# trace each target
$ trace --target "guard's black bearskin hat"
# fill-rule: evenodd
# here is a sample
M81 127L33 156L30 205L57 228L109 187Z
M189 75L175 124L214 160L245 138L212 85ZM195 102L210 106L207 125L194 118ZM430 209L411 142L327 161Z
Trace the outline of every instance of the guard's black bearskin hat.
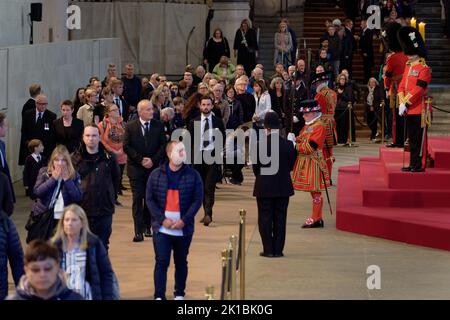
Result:
M397 35L400 44L405 55L417 55L423 58L426 58L426 50L424 41L421 35L417 29L409 26L405 26L400 28Z
M398 39L397 34L399 30L402 26L399 23L393 22L386 24L383 29L382 35L383 37L383 41L387 47L391 52L401 52L402 48Z

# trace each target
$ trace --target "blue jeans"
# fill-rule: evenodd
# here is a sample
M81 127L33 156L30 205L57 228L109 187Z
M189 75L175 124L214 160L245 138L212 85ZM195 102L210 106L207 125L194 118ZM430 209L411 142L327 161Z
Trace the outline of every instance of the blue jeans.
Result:
M186 281L188 273L187 258L189 251L190 244L192 239L192 235L188 236L172 236L158 232L153 235L153 242L156 262L154 272L155 299L158 298L165 300L166 298L167 271L169 266L170 261L171 251L173 250L174 261L175 265L175 283L174 296L184 296L185 294Z

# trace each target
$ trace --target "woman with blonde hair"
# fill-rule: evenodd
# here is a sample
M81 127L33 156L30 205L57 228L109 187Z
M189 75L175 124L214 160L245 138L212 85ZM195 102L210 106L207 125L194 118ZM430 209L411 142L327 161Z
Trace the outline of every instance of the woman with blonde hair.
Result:
M378 114L380 110L380 106L382 99L382 92L379 85L378 81L373 77L369 79L367 84L368 92L365 100L366 112L366 120L368 125L371 130L371 134L370 139L373 142L379 142L378 138L377 126L377 122L379 117Z
M169 82L167 82L162 85L163 86L162 90L164 94L165 98L165 100L162 105L162 109L167 108L169 108L168 107L173 109L174 107L171 94L170 87L168 83Z
M275 48L274 61L274 65L281 63L284 67L285 71L291 63L290 58L291 58L290 54L293 47L291 34L288 31L287 25L284 21L279 24L279 29L277 33L275 33L274 42Z
M153 113L154 111L153 119L158 120L160 120L160 111L162 110L164 102L165 102L166 98L165 94L163 90L164 89L164 85L160 85L152 92L152 96L150 100L153 107Z
M52 241L59 251L60 257L60 267L65 272L68 287L81 295L87 300L112 300L115 298L114 287L114 282L115 276L109 258L101 240L90 231L87 217L83 209L75 203L65 208L61 219L58 223L55 234Z
M79 175L75 170L69 153L67 149L64 145L58 145L53 151L47 166L40 169L36 183L33 191L36 196L36 200L33 204L30 218L35 218L45 213L50 209L53 209L55 219L60 219L64 206L82 201L81 180ZM34 239L36 234L32 227L27 225L26 227L28 231L27 243Z

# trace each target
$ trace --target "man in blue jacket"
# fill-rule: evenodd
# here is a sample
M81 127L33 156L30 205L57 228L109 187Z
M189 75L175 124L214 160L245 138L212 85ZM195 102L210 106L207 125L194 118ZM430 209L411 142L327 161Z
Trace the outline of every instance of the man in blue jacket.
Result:
M7 296L8 290L8 273L7 262L9 261L14 281L17 286L20 279L24 272L23 263L23 251L17 230L12 220L8 217L6 213L0 210L0 300L3 300Z
M174 253L175 271L175 287L174 292L175 300L184 300L187 275L188 274L187 257L194 230L194 219L203 202L203 187L201 178L198 172L188 165L184 164L186 160L186 151L184 145L178 141L172 141L167 144L166 151L169 161L161 164L159 168L152 172L147 183L146 194L146 201L152 216L153 241L156 260L154 274L155 300L166 300L165 295L168 269L172 249Z

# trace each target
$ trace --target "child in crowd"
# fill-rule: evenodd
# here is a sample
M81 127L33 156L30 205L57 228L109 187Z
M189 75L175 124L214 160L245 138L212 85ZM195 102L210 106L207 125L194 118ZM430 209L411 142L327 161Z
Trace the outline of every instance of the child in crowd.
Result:
M44 150L44 146L41 140L37 139L32 139L28 144L28 148L31 153L26 159L23 172L23 183L26 191L26 195L32 199L36 198L33 192L34 186L36 182L39 171L41 168L47 165L45 157L42 154Z

